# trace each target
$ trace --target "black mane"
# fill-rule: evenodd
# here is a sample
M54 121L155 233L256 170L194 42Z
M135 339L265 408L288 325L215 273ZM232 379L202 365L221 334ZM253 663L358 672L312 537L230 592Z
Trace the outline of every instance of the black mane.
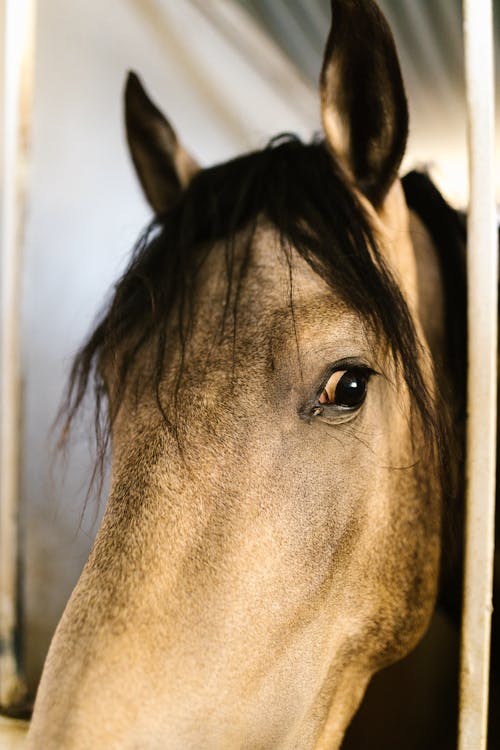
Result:
M454 411L451 415L453 429L449 431L449 437L453 439L453 445L450 451L454 459L449 472L453 474L453 492L449 494L444 506L443 536L439 604L459 628L462 603L462 585L463 537L465 486L465 432L466 410L467 342L466 227L466 217L449 206L426 174L414 171L405 176L402 182L408 206L417 213L429 232L437 249L444 292L445 308L446 350L444 354L446 371L453 376L450 385L454 394L445 394L445 400L454 405Z
M109 431L134 360L144 343L154 341L157 348L157 365L154 385L160 410L159 386L169 342L165 334L167 321L177 314L179 335L182 348L189 333L190 295L198 269L215 241L226 239L227 295L221 302L225 313L236 315L237 310L227 310L238 286L246 270L246 261L235 263L236 235L244 229L252 233L260 216L266 217L276 229L286 257L291 264L291 248L295 249L328 284L383 337L405 377L418 412L433 444L439 432L432 400L424 383L419 364L419 345L407 306L394 279L381 256L367 216L323 143L319 141L306 145L292 135L275 137L265 149L199 172L168 213L156 219L136 246L130 264L116 285L112 299L94 330L76 357L72 369L65 412L66 433L92 382L95 390L97 436L102 458L109 436ZM116 364L117 395L110 411L105 409L106 389L100 365L110 356Z

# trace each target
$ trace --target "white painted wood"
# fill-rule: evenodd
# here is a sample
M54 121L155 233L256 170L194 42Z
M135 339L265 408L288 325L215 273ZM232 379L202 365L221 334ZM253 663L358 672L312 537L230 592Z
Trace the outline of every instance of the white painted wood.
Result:
M1 7L3 109L1 126L2 146L2 203L0 231L1 269L1 347L0 428L0 637L3 647L0 656L0 705L5 706L13 705L24 697L24 686L14 652L14 638L17 626L19 535L18 531L22 395L21 378L21 319L22 251L24 219L26 203L26 183L31 115L32 74L35 0L3 0Z
M492 0L464 0L467 98L468 113L470 196L468 227L468 273L469 377L468 394L466 542L460 693L459 750L485 750L487 737L488 691L493 571L495 497L497 358L497 299L498 257L494 175L494 89Z

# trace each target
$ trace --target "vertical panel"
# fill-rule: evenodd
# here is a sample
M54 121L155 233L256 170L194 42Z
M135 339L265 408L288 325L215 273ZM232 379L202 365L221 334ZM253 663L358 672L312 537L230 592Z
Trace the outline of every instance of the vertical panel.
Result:
M468 227L468 284L469 306L468 317L469 333L468 354L469 358L468 389L466 545L461 667L459 741L459 750L482 750L486 749L494 540L497 364L497 298L498 258L494 179L494 97L492 0L464 0L467 100L468 112L470 196Z
M1 267L1 348L0 429L0 638L2 646L0 654L0 705L9 707L22 699L24 690L16 646L19 625L18 620L19 536L18 525L20 470L21 415L21 366L20 323L21 301L23 227L26 202L26 181L31 113L34 13L35 0L4 0L0 4L1 17L2 75L3 104L1 128L2 148L2 204L0 233Z

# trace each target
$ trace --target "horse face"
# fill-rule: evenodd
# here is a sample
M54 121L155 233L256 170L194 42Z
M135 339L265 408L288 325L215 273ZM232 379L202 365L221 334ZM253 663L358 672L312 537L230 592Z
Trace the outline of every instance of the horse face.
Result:
M297 247L283 248L281 231L262 213L253 227L240 228L229 245L222 239L199 251L189 304L189 324L179 337L178 313L185 303L177 298L163 334L168 344L159 363L157 346L148 339L137 351L124 384L111 356L101 361L113 415L112 485L104 520L88 563L66 609L47 659L28 744L32 748L214 748L337 747L372 673L408 652L424 631L433 606L438 568L441 494L435 455L428 451L422 420L412 407L412 390L387 341L334 284L328 283ZM345 182L374 232L383 269L398 282L415 330L419 369L430 396L435 390L429 354L420 322L417 265L407 211L395 175L404 148L406 113L392 38L374 3L333 1L333 16L343 33L330 35L321 79L325 136ZM132 154L146 192L157 211L168 212L197 170L172 131L133 78L129 83L127 109ZM378 71L379 95L360 89L371 108L361 131L352 124L361 104L345 94L352 56L359 56L354 69ZM348 29L370 29L371 50L355 45ZM228 267L240 269L236 284L228 284ZM169 167L158 170L159 153ZM155 144L153 160L147 139Z
M410 433L410 395L390 356L364 324L299 257L295 258L293 319L290 312L287 272L274 231L266 226L257 232L241 301L242 316L234 343L230 336L206 356L213 340L212 311L219 309L224 248L214 251L207 267L176 406L180 417L177 436L167 430L152 396L137 400L133 390L124 398L113 429L113 481L105 518L89 561L60 624L47 665L38 708L52 718L50 731L64 747L113 747L314 747L322 736L331 747L338 743L372 673L406 653L423 633L433 605L438 567L440 494L435 472L422 465L421 436ZM165 372L162 388L166 395L176 388L177 367Z

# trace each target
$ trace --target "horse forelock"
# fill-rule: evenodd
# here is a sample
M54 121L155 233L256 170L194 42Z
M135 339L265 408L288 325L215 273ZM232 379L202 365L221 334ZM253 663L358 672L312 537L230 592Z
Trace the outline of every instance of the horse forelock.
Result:
M190 336L197 277L214 247L224 247L225 287L220 300L220 326L214 338L226 336L228 327L235 334L239 312L239 291L247 273L256 229L263 219L275 232L290 274L289 297L290 313L293 318L293 252L298 253L353 311L359 314L387 347L407 383L430 450L439 454L446 479L446 428L443 411L435 407L435 395L430 392L420 366L421 348L408 306L378 246L368 215L322 141L315 141L307 145L289 134L274 138L266 148L199 172L170 211L154 220L137 242L129 265L115 287L111 302L102 312L100 320L75 358L70 376L67 397L61 412L65 436L88 391L94 389L98 466L102 468L112 426L126 388L130 385L132 368L139 352L148 344L153 344L154 360L149 385L168 428L177 434L175 408L167 413L160 388L169 352L177 351L177 374L174 401L183 375L185 349ZM109 404L106 374L113 370L113 400Z

